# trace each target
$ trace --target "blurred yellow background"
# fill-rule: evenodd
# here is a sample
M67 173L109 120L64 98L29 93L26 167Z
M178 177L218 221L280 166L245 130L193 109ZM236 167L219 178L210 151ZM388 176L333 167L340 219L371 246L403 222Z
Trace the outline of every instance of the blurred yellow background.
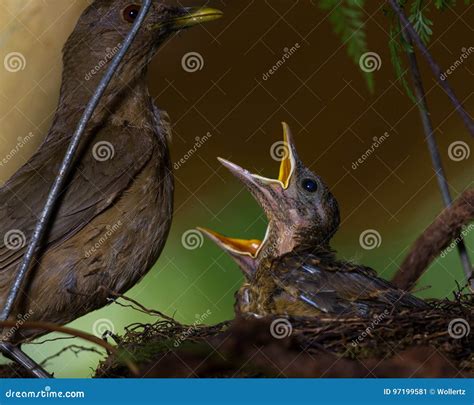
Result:
M172 147L173 158L176 163L207 134L209 139L176 170L176 211L172 232L162 257L145 279L128 294L145 305L174 316L180 321L191 323L208 311L212 314L205 322L217 322L233 317L233 295L241 283L241 277L234 263L208 241L192 251L182 244L183 234L200 224L230 235L251 238L263 238L265 219L253 200L216 161L217 155L233 160L250 170L276 177L278 165L271 157L270 146L281 139L280 121L287 121L293 130L301 158L329 183L340 203L343 222L333 244L340 256L374 267L384 278L390 278L411 244L443 207L416 109L395 79L387 47L389 21L380 5L372 4L366 15L369 49L381 56L381 67L375 74L376 87L374 95L369 93L359 67L350 61L340 41L333 33L326 15L310 2L243 0L224 3L216 0L207 4L224 10L226 18L175 37L162 48L149 69L149 81L157 105L170 112L174 135ZM13 73L0 66L0 157L10 155L20 139L32 133L28 140L0 170L0 181L4 181L27 160L47 133L57 101L61 71L61 49L88 0L3 0L0 6L0 62L13 53L22 53L23 69ZM453 196L473 185L473 156L457 162L449 158L448 149L455 142L463 141L472 150L474 144L445 95L420 58L437 137ZM429 48L442 67L448 68L472 42L472 31L463 4L434 18L434 38ZM464 279L456 252L434 262L419 286L432 286L418 294L425 297L451 297L457 281ZM135 322L153 322L152 318L113 304L72 323L74 327L90 332L108 327L120 335L125 325ZM47 367L60 377L89 376L99 358L96 354L84 352L77 356L67 353L49 362ZM474 55L470 57L447 78L469 112L474 106L473 92ZM65 340L27 347L33 358L40 360L74 342ZM381 236L381 246L373 250L364 250L359 243L361 232L374 228ZM376 152L355 170L352 164L386 131L390 136ZM182 68L183 57L193 51L202 57L202 69L192 73ZM297 50L277 71L265 80L264 75L297 43ZM467 243L473 258L474 235L468 235ZM187 1L185 5L198 5L199 1Z

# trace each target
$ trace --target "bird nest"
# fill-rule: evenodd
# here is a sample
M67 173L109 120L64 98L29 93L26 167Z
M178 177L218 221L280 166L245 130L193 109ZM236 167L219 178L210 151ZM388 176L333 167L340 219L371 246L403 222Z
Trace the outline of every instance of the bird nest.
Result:
M96 372L96 377L123 377L132 376L123 359L131 360L136 363L142 377L371 377L465 377L474 375L473 341L469 326L474 322L474 295L457 293L455 301L431 301L431 308L396 311L375 314L369 319L332 317L316 318L282 318L248 319L239 317L232 321L212 326L196 325L182 325L169 318L152 324L133 324L128 327L124 336L119 339L119 351L102 362Z

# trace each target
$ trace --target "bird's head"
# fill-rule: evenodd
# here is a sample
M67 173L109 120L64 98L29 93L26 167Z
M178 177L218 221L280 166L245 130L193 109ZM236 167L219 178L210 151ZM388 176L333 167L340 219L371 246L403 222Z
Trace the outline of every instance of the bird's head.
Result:
M269 223L266 235L257 255L282 254L292 250L297 244L328 245L330 240L337 230L340 222L339 208L336 200L323 180L304 165L298 156L292 135L289 126L283 123L284 141L279 145L282 149L279 176L275 179L263 177L252 173L231 162L220 158L220 162L242 181L263 209L268 219Z
M79 19L73 32L67 41L64 50L64 71L70 81L77 87L93 88L100 80L114 56L118 53L138 16L142 6L142 0L94 0L85 10ZM161 44L174 33L221 17L224 13L215 9L204 7L200 8L172 6L164 4L162 0L153 0L152 5L130 49L127 53L116 75L116 82L123 86L128 84L146 71L146 67L158 50Z

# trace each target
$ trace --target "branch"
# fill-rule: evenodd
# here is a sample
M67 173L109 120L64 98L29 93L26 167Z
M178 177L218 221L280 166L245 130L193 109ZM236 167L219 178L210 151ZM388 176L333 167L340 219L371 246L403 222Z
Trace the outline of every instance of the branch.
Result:
M80 338L100 346L112 354L119 355L118 350L113 346L101 339L95 336L79 330L50 323L44 322L25 322L20 324L18 321L12 320L7 320L5 321L0 321L0 328L6 328L24 329L39 330L51 332L56 332ZM121 360L123 361L134 375L138 375L138 368L133 362L125 358Z
M402 30L406 30L409 35L421 52L427 61L440 86L442 87L450 99L456 110L458 112L470 134L474 137L474 123L456 96L447 80L443 80L441 79L443 72L432 56L400 6L397 0L388 0L392 9L395 11L402 25Z
M474 220L474 188L464 192L454 203L451 207L444 209L436 219L424 232L416 241L392 281L396 286L407 291L411 290L420 277L435 258L445 249L451 244L459 243L459 240L456 239L461 232L463 227ZM472 272L471 274L471 285L472 283Z
M435 172L440 190L442 195L444 206L449 208L452 204L452 197L449 188L435 136L429 111L428 104L421 74L419 69L416 55L413 51L407 50L407 55L409 63L409 67L413 81L417 103L420 114L421 120L432 162L433 168ZM463 269L468 282L472 271L470 258L464 241L461 239L457 245ZM402 28L401 32L405 41L409 44L410 48L413 48L413 42L406 30Z

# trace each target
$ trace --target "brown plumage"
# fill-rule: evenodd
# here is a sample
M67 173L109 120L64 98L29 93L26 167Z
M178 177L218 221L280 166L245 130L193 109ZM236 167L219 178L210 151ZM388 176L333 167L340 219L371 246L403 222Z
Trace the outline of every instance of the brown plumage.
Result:
M173 182L167 139L170 135L166 114L155 107L148 91L146 79L147 66L161 44L176 31L220 16L220 12L210 9L194 9L165 6L161 1L155 1L145 21L89 124L67 187L63 192L54 220L50 225L40 260L31 270L11 317L29 313L29 321L45 321L63 324L107 304L107 289L122 293L132 287L153 265L161 253L170 228L173 203ZM48 193L73 132L86 105L112 57L129 31L140 9L139 2L127 0L97 0L84 11L64 48L64 70L59 104L51 128L39 150L0 190L0 306L4 302ZM36 334L31 331L23 331L12 340L20 341Z
M340 219L337 201L323 180L308 169L298 157L288 126L284 123L286 155L282 161L278 180L268 179L251 173L228 161L221 159L222 163L245 184L267 215L269 223L264 241L259 244L228 238L208 230L203 231L229 253L239 264L246 276L246 282L237 295L237 312L247 315L263 316L268 315L319 316L325 313L329 314L365 317L384 309L400 307L422 307L426 305L423 301L395 287L388 282L378 277L376 272L370 268L337 259L329 244L339 225Z

